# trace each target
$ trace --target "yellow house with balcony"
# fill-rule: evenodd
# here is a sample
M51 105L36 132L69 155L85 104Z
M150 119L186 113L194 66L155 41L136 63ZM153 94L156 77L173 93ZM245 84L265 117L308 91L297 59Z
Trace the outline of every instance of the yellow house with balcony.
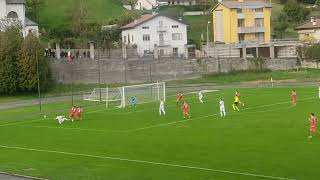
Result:
M270 25L271 13L272 6L268 1L254 0L235 0L233 1L222 1L217 4L212 10L213 28L213 36L215 42L222 42L227 44L234 43L250 42L261 43L266 43L270 42L271 36L271 29Z

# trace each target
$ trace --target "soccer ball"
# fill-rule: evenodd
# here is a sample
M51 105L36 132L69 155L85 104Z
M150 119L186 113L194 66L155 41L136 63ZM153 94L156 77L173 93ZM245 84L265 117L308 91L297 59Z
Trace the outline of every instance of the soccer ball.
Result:
M44 115L44 119L45 118L48 116Z

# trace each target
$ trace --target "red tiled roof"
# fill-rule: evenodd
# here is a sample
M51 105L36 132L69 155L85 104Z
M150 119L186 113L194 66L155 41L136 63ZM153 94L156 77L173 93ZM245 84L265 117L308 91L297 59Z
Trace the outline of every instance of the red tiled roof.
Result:
M150 20L159 15L161 14L156 13L154 14L146 14L141 17L142 18L137 19L134 21L120 28L123 29L129 29L134 28L139 25Z
M314 20L316 23L316 25L313 25L313 24L310 20L306 21L303 25L296 27L295 30L311 29L316 29L320 28L320 19L314 19Z

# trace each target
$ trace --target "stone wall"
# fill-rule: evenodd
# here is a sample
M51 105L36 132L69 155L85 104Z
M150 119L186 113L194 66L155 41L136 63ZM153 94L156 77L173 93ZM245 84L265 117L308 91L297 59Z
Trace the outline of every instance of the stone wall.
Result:
M53 80L59 83L82 83L86 84L91 83L99 83L99 69L100 71L100 77L101 83L149 82L153 81L174 80L199 77L203 74L216 73L223 73L238 70L258 69L260 66L253 60L244 60L240 58L232 59L221 59L207 58L209 59L195 60L172 59L152 60L154 59L137 60L124 60L118 59L110 60L84 60L74 61L70 64L64 60L50 60L51 71ZM281 70L292 69L296 67L296 58L291 59L269 59L261 63L261 67L276 70Z

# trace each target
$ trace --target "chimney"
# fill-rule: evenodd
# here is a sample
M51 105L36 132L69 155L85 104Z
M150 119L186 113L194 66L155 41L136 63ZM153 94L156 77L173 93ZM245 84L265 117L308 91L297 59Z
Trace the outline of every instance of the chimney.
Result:
M137 20L134 20L134 21L135 26L138 22Z
M316 20L315 19L312 23L313 26L316 26L317 24Z

